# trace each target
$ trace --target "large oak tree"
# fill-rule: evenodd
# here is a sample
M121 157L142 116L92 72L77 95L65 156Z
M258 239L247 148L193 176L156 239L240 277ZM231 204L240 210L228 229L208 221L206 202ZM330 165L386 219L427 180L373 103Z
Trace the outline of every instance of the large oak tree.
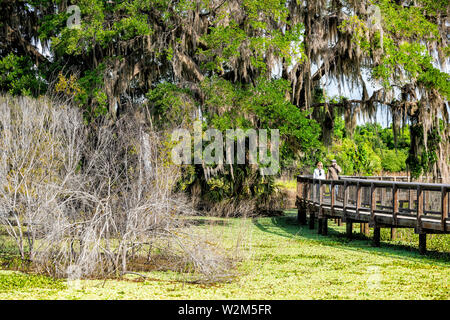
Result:
M411 123L410 169L417 177L426 171L449 180L450 132L448 108L449 76L444 72L448 58L448 28L446 24L449 9L447 0L394 1L390 0L356 1L332 0L297 1L215 0L142 0L114 1L84 0L73 1L1 1L0 56L4 57L9 54L30 56L36 65L45 66L48 81L55 79L57 73L75 74L83 88L83 94L79 101L95 115L95 104L106 108L113 119L130 105L139 101L149 91L162 82L169 82L192 93L189 98L207 110L208 95L203 84L210 79L219 78L232 84L257 87L260 80L280 77L289 82L290 90L286 90L286 98L301 110L311 110L311 117L321 120L324 144L330 144L335 114L344 114L349 133L354 128L356 115L362 113L373 116L381 105L390 108L396 132L406 120ZM358 98L343 98L338 101L316 98L315 92L327 80L334 80L341 85L350 85L361 88L362 95ZM70 4L77 4L81 10L81 27L68 28L66 22L71 15L65 11ZM52 54L50 62L38 48L37 43L49 48ZM377 88L369 95L369 87Z

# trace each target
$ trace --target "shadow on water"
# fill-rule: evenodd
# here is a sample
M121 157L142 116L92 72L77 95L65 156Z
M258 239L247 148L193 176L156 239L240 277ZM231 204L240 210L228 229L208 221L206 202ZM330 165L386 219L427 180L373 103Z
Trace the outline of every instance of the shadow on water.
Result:
M371 238L357 232L353 231L352 239L347 238L345 232L345 227L339 227L330 221L328 225L328 235L325 236L317 234L317 221L316 221L314 230L310 230L308 225L299 225L297 221L297 217L292 215L286 215L281 217L274 217L270 218L270 223L261 223L260 218L253 219L253 223L259 230L282 237L294 239L305 239L319 241L321 244L329 246L339 246L339 249L364 251L369 253L405 259L425 263L442 263L446 265L450 262L450 252L442 252L429 250L426 255L420 255L417 248L411 245L381 241L381 247L373 247L371 244Z

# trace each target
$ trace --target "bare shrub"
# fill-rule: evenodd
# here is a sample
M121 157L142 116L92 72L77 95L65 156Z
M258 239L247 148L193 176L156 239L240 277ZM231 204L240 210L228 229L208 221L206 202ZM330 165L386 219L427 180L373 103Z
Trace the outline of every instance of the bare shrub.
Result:
M244 199L238 201L234 199L226 199L216 203L202 203L201 206L206 215L220 217L251 217L265 215L276 215L281 214L283 209L289 209L288 198L288 193L280 189L263 199ZM195 198L195 195L191 196Z
M260 213L267 214L281 214L283 209L289 209L289 195L286 191L281 188L276 188L274 192L266 197L264 200L258 203L258 209Z
M76 270L81 277L120 276L133 271L128 269L138 261L151 262L152 257L163 254L174 261L183 261L182 267L203 276L198 279L209 281L223 280L232 276L229 255L218 244L193 234L187 217L195 213L185 195L172 192L180 174L179 168L170 164L163 135L149 130L144 123L130 113L111 125L105 121L97 123L88 130L78 110L59 104L53 104L45 99L35 100L23 98L0 97L1 150L0 222L7 227L8 232L15 241L22 258L31 260L35 270L61 277L67 276L67 270Z
M226 199L217 203L210 204L206 209L209 215L220 217L250 217L256 215L257 209L257 205L256 201L252 199L250 200L244 200L236 201L233 199Z
M75 173L81 153L80 143L82 143L83 130L79 114L70 108L58 107L53 108L45 99L39 101L26 98L13 99L8 97L0 97L0 126L1 130L0 143L1 150L0 189L0 221L8 226L7 230L16 242L21 257L25 258L27 249L30 260L34 258L37 241L46 231L47 222L52 221L65 203L61 201L62 192L70 183Z

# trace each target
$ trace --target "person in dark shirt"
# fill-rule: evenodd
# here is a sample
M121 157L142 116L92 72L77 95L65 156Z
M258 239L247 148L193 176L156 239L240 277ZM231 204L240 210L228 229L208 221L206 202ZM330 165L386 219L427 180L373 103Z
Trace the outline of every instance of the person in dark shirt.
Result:
M328 169L328 174L327 179L332 180L337 180L339 179L339 175L342 171L341 167L337 164L336 160L333 159L331 164L329 168Z
M337 164L337 161L333 159L328 169L327 179L330 180L337 180L339 179L339 175L342 171L341 167ZM335 195L337 199L338 193L338 185L335 185Z

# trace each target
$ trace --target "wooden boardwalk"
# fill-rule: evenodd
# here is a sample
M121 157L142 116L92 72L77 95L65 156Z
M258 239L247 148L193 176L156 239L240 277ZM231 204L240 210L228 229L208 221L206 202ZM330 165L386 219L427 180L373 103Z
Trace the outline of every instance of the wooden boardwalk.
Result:
M314 179L310 176L298 176L297 181L297 196L296 203L299 223L306 225L308 215L310 228L314 229L316 218L318 222L318 234L327 235L328 219L336 219L339 224L342 222L346 223L346 230L348 238L352 236L353 223L361 223L361 232L369 235L369 227L374 228L373 237L374 246L380 246L380 228L390 228L394 237L396 228L413 228L419 236L419 250L421 254L426 254L426 234L437 234L450 233L450 220L448 215L450 204L450 184L443 184L404 182L404 177L395 178L367 177L363 178L343 177L339 180L320 180Z

